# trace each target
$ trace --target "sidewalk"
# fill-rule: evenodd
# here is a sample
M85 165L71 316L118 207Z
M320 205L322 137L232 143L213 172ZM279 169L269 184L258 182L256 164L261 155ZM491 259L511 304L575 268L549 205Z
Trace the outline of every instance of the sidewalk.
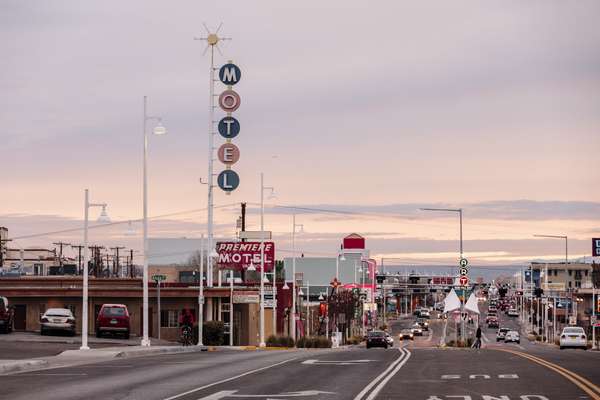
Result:
M153 346L149 347L135 346L129 346L125 347L107 347L99 349L81 350L67 350L55 356L20 360L0 360L0 375L12 374L27 371L31 371L45 369L80 365L108 361L115 358L135 357L165 354L190 353L205 351L211 351L212 348L204 346Z

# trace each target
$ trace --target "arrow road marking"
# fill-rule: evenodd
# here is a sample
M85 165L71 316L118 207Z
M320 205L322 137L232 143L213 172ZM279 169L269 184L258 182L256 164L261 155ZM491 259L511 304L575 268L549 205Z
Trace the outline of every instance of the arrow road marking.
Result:
M354 365L366 363L370 362L375 360L347 360L343 361L341 360L337 361L333 360L322 360L310 359L302 362L301 364L314 365Z
M248 394L235 394L239 391L235 390L229 391L221 391L205 397L204 397L197 400L219 400L225 398L264 398L267 400L276 400L281 398L292 397L298 397L317 396L327 394L337 394L334 392L330 392L315 390L310 390L291 392L287 392L279 394L256 394L252 395Z

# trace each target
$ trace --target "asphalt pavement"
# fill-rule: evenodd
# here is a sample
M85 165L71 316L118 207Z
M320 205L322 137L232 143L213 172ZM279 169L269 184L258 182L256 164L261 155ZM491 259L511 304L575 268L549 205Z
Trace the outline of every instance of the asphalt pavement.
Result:
M524 337L520 345L495 342L495 330L485 329L484 349L469 349L444 348L438 346L445 321L432 319L430 334L411 341L396 341L396 347L388 349L366 349L362 347L316 350L246 351L225 350L184 354L160 355L121 359L0 376L0 399L34 399L40 400L63 399L215 400L224 399L336 399L369 400L375 399L438 400L462 399L471 400L600 400L600 352L576 350L560 350L554 346L529 343ZM393 335L412 323L413 318L401 318L390 323ZM515 319L505 321L502 315L500 324L519 324Z

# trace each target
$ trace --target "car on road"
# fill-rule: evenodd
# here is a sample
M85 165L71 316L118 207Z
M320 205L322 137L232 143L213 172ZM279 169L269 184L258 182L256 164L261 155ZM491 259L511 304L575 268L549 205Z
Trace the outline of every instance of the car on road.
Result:
M511 330L506 333L504 341L506 342L504 343L514 342L518 344L520 344L520 337L519 332L512 330Z
M420 324L416 323L411 327L412 332L414 336L422 336L423 334L423 329Z
M130 336L130 316L126 305L120 304L103 304L96 320L96 336L99 337L107 333L114 334L122 334L128 340Z
M421 309L420 313L419 314L419 318L430 319L430 311L426 309Z
M418 318L416 321L416 323L420 325L422 327L423 331L429 331L429 323L427 319L425 318Z
M0 332L4 333L8 333L12 332L14 324L14 312L13 308L9 306L8 299L5 297L0 296Z
M494 318L489 318L487 321L488 328L497 328L499 327L499 323L497 318L493 317Z
M46 310L40 319L40 334L45 335L51 332L64 332L74 336L76 332L76 320L71 310L63 308L51 308Z
M406 339L410 340L414 340L414 335L412 329L402 329L399 334L399 340L406 340Z
M507 328L499 328L497 332L496 338L497 342L505 340L506 335L509 331L509 329Z
M388 333L387 332L385 333L386 339L387 341L389 346L392 347L394 346L394 340L392 336Z
M382 347L386 349L389 345L386 337L386 333L382 331L371 331L367 333L366 342L366 348L368 349L372 347Z
M510 308L507 313L508 316L511 317L518 317L519 315L519 313L517 309L515 308Z
M582 327L574 326L564 328L560 336L559 345L561 350L567 347L571 347L587 349L587 338L584 330Z
M485 319L486 323L490 322L488 321L492 319L497 319L497 317L496 313L488 312L487 316L486 317L486 321Z

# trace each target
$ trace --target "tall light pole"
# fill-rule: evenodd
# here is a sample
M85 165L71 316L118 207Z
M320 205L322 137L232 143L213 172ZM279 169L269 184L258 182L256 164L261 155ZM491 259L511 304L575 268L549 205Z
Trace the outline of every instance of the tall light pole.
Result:
M148 198L147 194L148 190L147 165L148 138L147 131L147 121L154 120L158 122L157 126L153 130L154 135L162 135L166 134L166 129L162 126L160 117L151 116L147 115L147 96L143 96L143 101L143 337L141 343L142 346L150 346L149 333L149 317L148 312L149 308L148 271Z
M204 25L207 35L206 37L193 38L196 40L201 40L206 42L207 46L204 52L210 50L209 88L208 145L208 177L207 181L208 187L207 228L208 232L207 243L207 287L213 287L213 257L217 256L214 250L214 228L213 224L214 206L214 196L213 192L214 186L214 137L216 134L214 127L215 121L214 115L215 103L214 89L215 91L215 77L214 50L220 41L232 39L218 36L222 23L213 34L206 25Z
M543 235L535 234L534 237L542 238L563 239L565 240L565 270L568 269L568 236L566 235ZM533 286L533 270L531 276L531 282ZM547 284L547 270L546 272L546 282ZM553 324L556 325L556 321L553 321ZM571 305L573 304L572 299L571 297ZM573 306L572 308L572 313L573 311ZM547 285L546 284L546 289L547 289ZM575 317L576 319L576 314Z
M83 285L82 308L82 344L79 350L89 350L88 341L88 327L89 323L88 310L89 284L88 257L88 241L89 207L102 207L102 211L98 219L98 222L109 223L110 220L106 212L107 203L89 203L89 190L85 188L84 211L84 229L83 248L84 252L83 269Z
M444 208L419 208L423 211L446 212L455 212L459 214L459 233L460 237L459 244L459 250L460 256L459 260L463 260L463 230L462 213L463 209L461 208L456 209ZM461 301L461 336L465 341L465 325L464 320L462 316L464 312L464 304L466 299L464 297L466 297L466 291L463 291L463 301Z
M293 214L292 219L293 224L292 225L292 280L293 284L292 289L293 289L292 302L291 325L290 330L292 338L295 343L296 337L296 296L297 286L295 277L296 273L296 256L295 241L296 229L299 228L298 234L299 233L303 232L304 228L303 224L296 224L296 216L297 215Z
M203 346L203 338L204 308L204 304L205 300L204 295L204 277L203 279L204 271L204 253L205 255L204 246L204 234L202 234L201 237L200 255L199 278L199 294L198 301L199 305L198 328L198 346Z
M265 338L265 326L264 284L265 273L264 252L264 196L265 190L270 190L271 192L269 197L273 197L274 187L264 187L264 175L261 171L260 180L261 187L260 194L261 214L260 218L261 232L261 264L260 287L260 340L259 347L266 347ZM276 304L275 294L276 295L275 279L274 278L273 287L273 300ZM273 309L274 317L274 321L276 324L276 310L275 303ZM276 268L274 264L272 268Z

